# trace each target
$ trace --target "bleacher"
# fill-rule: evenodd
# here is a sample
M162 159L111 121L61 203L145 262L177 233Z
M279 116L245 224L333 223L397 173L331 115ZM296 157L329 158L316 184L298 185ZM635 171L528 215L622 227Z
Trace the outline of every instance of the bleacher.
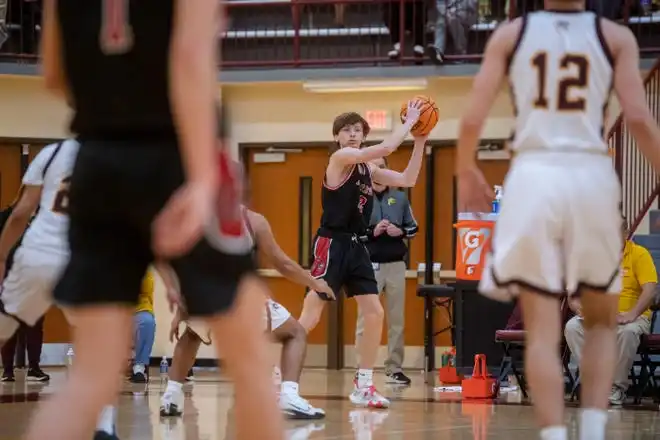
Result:
M402 7L407 0L390 1L384 0L232 0L227 3L228 26L221 39L224 68L258 68L320 66L374 66L431 63L429 59L421 59L413 57L411 32L404 33L401 58L390 60L387 53L392 47L390 32L383 19L383 7ZM10 2L6 20L7 40L0 49L0 59L21 62L37 62L40 13L30 10L28 14L23 3ZM466 54L457 54L449 34L445 54L449 63L475 60L480 57L488 37L499 23L522 14L525 7L533 7L526 1L511 1L505 16L499 16L492 8L501 0L479 0L479 15L475 23L468 26L468 46ZM621 21L629 25L637 37L643 53L651 56L660 54L660 12L641 16L626 3L626 10L621 13ZM413 2L413 14L422 14L426 25L421 29L412 29L423 34L424 45L432 43L435 20L435 2ZM344 22L339 24L335 18L335 8L340 2L344 8ZM459 5L461 0L448 0L447 9Z

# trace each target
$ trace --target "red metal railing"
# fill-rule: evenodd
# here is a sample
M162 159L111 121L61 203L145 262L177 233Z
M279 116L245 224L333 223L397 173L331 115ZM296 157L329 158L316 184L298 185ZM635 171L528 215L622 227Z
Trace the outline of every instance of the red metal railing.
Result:
M430 53L415 55L415 45L419 46L426 52L430 46L439 46L448 62L458 62L479 59L488 37L499 23L540 6L540 0L245 0L231 0L227 3L228 27L221 41L224 68L271 67L401 65L431 64ZM39 2L22 0L10 1L5 21L0 15L0 38L4 29L8 37L0 49L0 60L30 63L37 62L39 31L41 16ZM620 14L616 11L608 14L629 25L637 36L643 51L660 53L660 16L640 11L633 0L625 0L625 6ZM400 53L389 54L398 41L401 47ZM610 4L602 1L594 3Z
M658 179L659 175L637 149L637 143L630 133L624 120L623 115L619 115L612 127L608 136L610 146L614 151L615 167L620 178L622 186L622 209L625 216L630 222L630 232L634 232L660 193L660 183ZM648 104L655 119L660 125L660 58L648 73L645 80L646 95Z

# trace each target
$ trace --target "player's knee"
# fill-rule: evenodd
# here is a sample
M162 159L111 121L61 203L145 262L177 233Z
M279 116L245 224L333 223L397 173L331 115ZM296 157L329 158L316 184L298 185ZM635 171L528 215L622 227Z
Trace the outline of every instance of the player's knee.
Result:
M19 326L18 322L13 318L7 315L0 313L0 343L4 344L8 340L14 335Z
M384 310L377 295L365 295L358 298L358 307L360 308L362 315L366 321L370 321L372 322L377 320L382 321L384 318Z
M288 328L288 333L290 338L296 340L306 341L307 337L307 332L303 326L295 319L291 318L291 324Z

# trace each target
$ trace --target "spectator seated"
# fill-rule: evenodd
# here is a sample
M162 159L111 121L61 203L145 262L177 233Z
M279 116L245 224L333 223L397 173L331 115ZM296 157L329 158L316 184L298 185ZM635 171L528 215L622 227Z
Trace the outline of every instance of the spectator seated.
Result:
M657 281L656 268L650 253L647 249L627 239L624 246L623 267L623 286L619 301L619 309L617 335L617 360L614 380L610 397L610 403L614 405L620 405L624 402L629 384L629 375L639 348L641 339L651 331L651 311L649 307L654 298ZM567 322L564 333L568 345L576 363L579 365L584 339L584 328L579 298L569 300L569 305L576 315ZM628 236L626 224L624 220L624 237Z

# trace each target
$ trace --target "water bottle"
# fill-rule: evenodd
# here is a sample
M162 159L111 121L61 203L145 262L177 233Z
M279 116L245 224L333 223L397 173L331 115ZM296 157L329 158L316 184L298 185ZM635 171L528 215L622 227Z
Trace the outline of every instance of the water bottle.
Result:
M166 356L163 356L161 361L160 364L160 371L161 383L166 382L167 382L168 376L168 371L169 365Z
M498 212L499 214L502 197L502 186L496 185L494 187L495 197L493 201L492 202L492 213L497 214Z
M72 367L74 359L74 351L72 346L69 346L69 347L66 354L66 364L67 368L68 368Z

